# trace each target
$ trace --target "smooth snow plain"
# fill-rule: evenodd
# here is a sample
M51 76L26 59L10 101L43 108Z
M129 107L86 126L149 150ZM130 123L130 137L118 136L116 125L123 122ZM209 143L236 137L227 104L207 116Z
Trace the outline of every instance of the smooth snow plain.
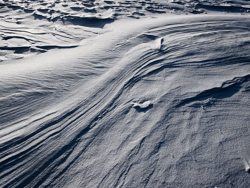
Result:
M1 18L0 23L1 31L1 43L0 82L0 187L84 187L88 188L121 187L224 187L248 187L250 180L249 168L250 164L250 138L249 133L250 111L250 18L248 14L248 3L244 1L235 1L229 5L217 5L202 1L195 5L188 1L172 1L162 7L163 1L143 1L131 3L112 1L71 1L67 3L60 1L46 1L34 5L35 1L23 1L23 6L13 1L1 1ZM78 16L82 9L92 16ZM171 5L175 5L176 13L172 13ZM6 19L7 14L14 15L12 19ZM47 5L46 10L36 6ZM141 3L142 10L134 3ZM69 3L81 2L74 6Z

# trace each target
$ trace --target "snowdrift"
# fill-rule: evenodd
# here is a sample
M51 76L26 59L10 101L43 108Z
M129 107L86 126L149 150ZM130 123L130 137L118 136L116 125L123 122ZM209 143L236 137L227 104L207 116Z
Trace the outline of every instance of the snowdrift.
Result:
M83 40L73 48L60 49L52 48L48 52L19 60L3 61L0 67L0 187L162 187L247 187L250 183L248 171L249 167L249 147L250 63L250 17L241 15L225 15L159 16L152 18L118 20L105 26L101 32Z

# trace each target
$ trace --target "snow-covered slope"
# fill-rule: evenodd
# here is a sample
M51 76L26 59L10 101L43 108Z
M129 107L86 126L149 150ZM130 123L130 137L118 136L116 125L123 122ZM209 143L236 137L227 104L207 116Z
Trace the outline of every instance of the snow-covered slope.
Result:
M112 187L247 187L250 183L248 171L250 160L249 146L250 98L250 17L242 15L157 15L150 17L138 19L119 19L101 28L89 28L90 35L85 39L81 38L76 46L64 49L52 48L45 53L17 60L3 61L0 66L0 187Z

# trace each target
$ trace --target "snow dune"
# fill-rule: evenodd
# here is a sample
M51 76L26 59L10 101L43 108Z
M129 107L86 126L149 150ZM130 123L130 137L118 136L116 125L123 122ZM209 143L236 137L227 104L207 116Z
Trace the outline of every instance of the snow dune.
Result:
M173 16L167 18L159 15L153 18L118 20L105 26L103 32L82 41L78 47L70 49L54 49L42 54L17 60L3 62L0 67L0 187L149 187L247 187L250 183L248 171L249 162L249 129L250 115L249 110L250 66L249 17L241 15L221 15Z

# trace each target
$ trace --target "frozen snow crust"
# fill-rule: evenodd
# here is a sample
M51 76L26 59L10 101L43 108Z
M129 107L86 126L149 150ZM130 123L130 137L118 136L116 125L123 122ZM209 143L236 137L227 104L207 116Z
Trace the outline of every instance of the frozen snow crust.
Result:
M148 15L139 19L129 18L120 18L101 27L83 26L68 24L67 27L61 23L35 22L31 26L8 22L2 18L1 22L2 32L8 33L14 38L13 45L20 39L26 40L28 35L33 43L27 44L29 50L34 47L37 51L20 52L18 60L15 52L17 45L11 53L6 46L1 49L6 51L0 64L0 187L101 187L219 187L248 187L250 183L249 171L250 161L249 145L250 99L250 41L250 16L237 14L218 14L181 15L161 14ZM45 24L43 29L52 32L39 33L34 37L40 23ZM57 45L43 45L46 40ZM74 39L73 31L81 36ZM4 5L12 1L1 1ZM24 47L23 43L18 43L20 48Z

